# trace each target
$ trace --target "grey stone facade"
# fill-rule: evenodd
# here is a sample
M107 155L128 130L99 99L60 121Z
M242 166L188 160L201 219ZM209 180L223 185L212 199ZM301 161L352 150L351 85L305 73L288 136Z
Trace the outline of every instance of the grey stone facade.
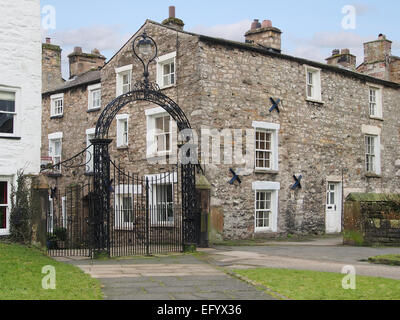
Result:
M396 176L395 161L400 159L400 85L347 70L281 54L253 44L238 43L193 34L148 21L136 34L145 31L157 42L160 56L176 51L176 85L161 91L178 103L199 135L202 128L218 129L252 129L252 123L256 121L279 124L279 170L264 173L253 170L242 171L242 184L228 184L231 178L230 167L239 173L242 166L221 164L203 165L205 174L211 185L211 215L223 215L223 226L219 226L221 237L228 239L240 239L288 234L320 234L325 232L327 183L332 180L341 182L343 186L343 199L352 192L400 193L400 178ZM114 139L110 147L111 156L122 163L125 169L133 173L150 174L157 172L161 167L150 165L146 156L146 119L145 110L157 107L148 103L138 102L125 107L120 113L129 113L129 148L118 149L116 143L116 120L111 127L109 138ZM54 130L66 132L63 153L71 156L82 150L85 145L84 130L93 127L99 114L86 114L87 96L83 87L64 94L72 99L70 104L66 101L66 112L75 113L69 120L67 113L62 120L49 121L48 100L44 100L43 127L43 155L47 153L46 138L47 133ZM276 232L255 233L255 192L252 184L258 181L280 183ZM141 64L132 57L132 39L101 69L102 97L102 108L116 97L116 68L132 64L132 83L141 80L143 70ZM371 126L381 130L381 175L367 174L365 167L365 133L362 126ZM320 69L322 102L306 100L306 66ZM383 98L383 120L369 117L369 84L381 87ZM302 188L294 191L289 188L294 184L293 175L303 175ZM271 98L282 100L280 113L270 112ZM150 65L150 80L156 82L156 63Z

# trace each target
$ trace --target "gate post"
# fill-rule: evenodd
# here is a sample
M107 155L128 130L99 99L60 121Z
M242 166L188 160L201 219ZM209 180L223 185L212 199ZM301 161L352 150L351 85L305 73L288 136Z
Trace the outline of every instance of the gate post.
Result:
M110 181L110 169L109 144L114 140L108 139L94 139L90 141L94 147L94 197L93 212L90 212L89 216L90 226L90 239L92 255L95 258L105 254L109 257L111 253L110 248L110 217L111 209L110 194L112 191L112 181Z
M195 188L196 180L196 166L191 164L182 165L182 172L181 176L182 180L182 195L183 235L183 242L184 250L190 247L200 245L200 225L201 223L199 210L197 210L196 201L196 192Z
M200 242L200 247L205 248L209 248L209 238L208 231L210 212L211 187L211 185L207 179L204 175L200 175L196 181L196 197L197 197L196 201L201 218Z

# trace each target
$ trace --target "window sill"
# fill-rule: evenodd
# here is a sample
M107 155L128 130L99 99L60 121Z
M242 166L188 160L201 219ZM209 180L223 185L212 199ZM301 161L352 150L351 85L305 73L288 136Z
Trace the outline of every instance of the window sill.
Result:
M166 152L168 153L163 153L157 154L147 155L147 160L158 160L163 159L167 157L171 157L172 156L172 152Z
M274 234L278 232L273 231L273 230L269 228L267 229L255 229L255 233L258 234Z
M323 105L321 104L325 104L325 103L324 101L310 98L306 98L307 103L308 102L320 104Z
M43 174L51 178L58 178L64 176L60 173L45 173Z
M22 139L21 137L11 136L0 136L0 139L16 140L20 140Z
M171 88L176 87L176 84L172 84L174 85L165 86L161 87L160 85L160 90L170 89Z
M117 150L122 151L130 149L129 148L129 146L119 146L118 145Z
M51 120L56 119L61 119L65 116L63 115L59 115L55 116L51 116L50 118Z
M384 121L383 117L370 116L370 119L374 120L383 121Z
M167 223L161 223L151 224L151 228L175 228L175 224L173 223L169 223L165 222Z
M367 173L364 175L368 178L374 178L378 179L382 178L382 175L379 175L375 173Z
M254 172L256 174L275 174L273 175L279 174L279 171L273 170L267 170L259 169L255 169Z
M101 110L101 108L95 108L91 109L89 109L88 108L87 113L92 113L97 112Z

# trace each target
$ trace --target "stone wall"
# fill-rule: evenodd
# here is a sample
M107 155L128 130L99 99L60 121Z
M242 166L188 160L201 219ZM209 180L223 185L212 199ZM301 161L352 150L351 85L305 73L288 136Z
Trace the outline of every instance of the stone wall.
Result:
M370 194L350 194L346 200L344 216L344 234L345 236L344 243L352 245L375 245L400 246L400 195Z
M279 151L279 171L265 174L259 173L253 171L242 177L242 184L233 186L228 184L230 178L229 165L206 165L206 174L213 187L212 192L211 208L224 208L224 236L230 238L246 238L254 236L254 192L251 185L255 181L269 181L280 182L278 225L278 233L325 233L325 210L327 182L331 176L343 182L345 196L353 191L368 192L396 192L400 190L400 179L394 178L396 161L400 147L399 116L399 90L388 87L383 88L384 106L384 122L369 118L368 103L368 83L360 79L324 68L321 72L323 104L307 101L305 89L306 77L305 64L274 55L262 54L209 42L200 44L201 92L201 107L203 111L194 122L199 126L215 128L251 128L253 120L280 124ZM363 124L382 128L382 176L371 177L365 173L365 144L362 129ZM303 189L294 191L290 190L294 174L303 176ZM271 106L270 97L282 100L281 114L268 112Z

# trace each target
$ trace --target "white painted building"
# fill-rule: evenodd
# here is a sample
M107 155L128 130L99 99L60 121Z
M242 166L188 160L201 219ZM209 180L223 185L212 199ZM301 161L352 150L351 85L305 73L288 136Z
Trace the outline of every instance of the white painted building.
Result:
M23 170L25 174L38 174L40 166L41 126L41 89L42 85L41 78L41 25L40 0L0 0L0 7L0 136L0 236L9 234L9 219L11 184L15 183L18 170Z

